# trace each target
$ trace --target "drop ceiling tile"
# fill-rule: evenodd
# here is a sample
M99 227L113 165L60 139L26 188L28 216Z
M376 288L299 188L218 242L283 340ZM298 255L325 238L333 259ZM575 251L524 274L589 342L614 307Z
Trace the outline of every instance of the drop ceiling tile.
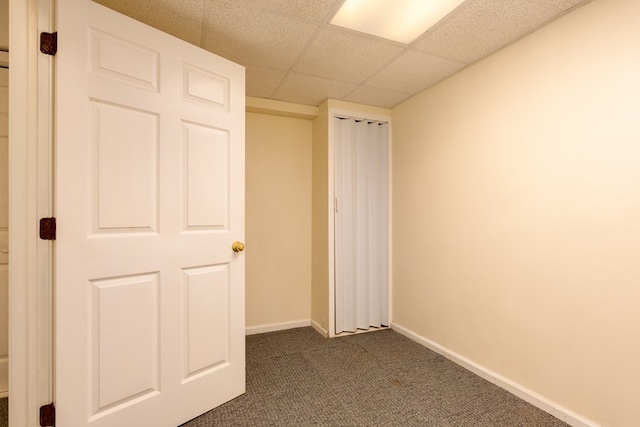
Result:
M538 2L550 5L559 9L563 11L567 10L581 3L585 2L585 0L537 0Z
M246 66L248 96L270 98L316 106L327 97L386 107L395 105L436 82L461 68L461 63L471 63L520 38L573 7L591 0L468 0L419 39L402 55L407 46L327 24L344 0L93 0L133 18ZM300 73L290 72L291 67Z
M462 62L471 63L488 55L538 28L550 20L557 14L557 10L527 1L493 0L468 0L430 30L416 42L413 47L424 52Z
M293 70L306 74L333 80L355 83L360 83L366 80L402 51L402 47L398 44L373 37L369 37L350 31L331 26L327 26L321 30L311 44L305 51L293 68Z
M294 1L288 0L221 0L240 6L261 10L270 13L274 13L288 15L297 18L314 21L319 23L332 18L329 14L333 12L335 6L338 0L296 0Z
M282 80L286 73L285 71L271 69L255 66L247 66L245 70L246 72L246 95L248 96L262 98L270 98Z
M254 65L275 69L288 70L315 32L319 24L315 24L282 16L244 8L225 2L212 2L207 18L204 48L240 64L245 66Z
M408 50L367 81L365 85L397 92L408 93L416 93L422 91L448 76L462 69L466 64L445 59L426 54L415 50Z
M375 106L383 108L390 108L410 98L413 95L391 91L365 86L360 86L341 100L367 105Z
M326 98L338 99L342 98L357 87L355 84L332 80L291 72L286 75L281 84L274 94L273 98L290 102L306 105L316 106L323 102Z
M96 2L130 17L195 45L200 45L203 15L203 0L139 0L135 1L125 0L93 0Z

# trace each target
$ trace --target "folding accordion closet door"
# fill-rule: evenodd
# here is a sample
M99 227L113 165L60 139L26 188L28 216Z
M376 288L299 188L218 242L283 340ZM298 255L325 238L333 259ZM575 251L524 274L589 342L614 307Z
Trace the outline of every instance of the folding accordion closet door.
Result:
M389 293L389 127L386 122L335 116L334 120L335 174L335 246L334 250L335 264L335 333L351 332L389 325L388 303Z

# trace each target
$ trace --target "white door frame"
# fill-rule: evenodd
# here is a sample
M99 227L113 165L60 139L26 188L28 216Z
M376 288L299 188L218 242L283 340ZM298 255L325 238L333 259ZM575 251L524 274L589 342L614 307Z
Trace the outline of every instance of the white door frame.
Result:
M10 396L9 405L10 426L39 426L39 407L53 400L51 389L51 313L52 309L51 288L51 243L39 240L37 225L40 217L49 216L51 211L51 105L51 58L39 53L39 32L51 30L54 2L44 0L9 0L10 43L9 142L9 230L10 252L9 281L9 346L10 350L9 383Z

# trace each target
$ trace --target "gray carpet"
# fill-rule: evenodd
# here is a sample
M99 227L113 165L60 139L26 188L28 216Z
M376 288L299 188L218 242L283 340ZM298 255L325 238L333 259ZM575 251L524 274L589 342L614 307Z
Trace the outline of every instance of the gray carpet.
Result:
M181 427L242 426L433 426L443 427L464 426L510 426L560 427L568 425L392 330L385 330L328 340L323 338L310 327L246 337L247 363L247 393L185 424Z
M0 401L0 427L8 427L8 398L1 398Z

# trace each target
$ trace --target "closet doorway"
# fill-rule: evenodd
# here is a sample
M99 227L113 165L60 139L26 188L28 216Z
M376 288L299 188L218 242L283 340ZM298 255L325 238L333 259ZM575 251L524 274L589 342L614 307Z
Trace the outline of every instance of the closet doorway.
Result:
M0 37L0 426L8 424L9 367L9 324L8 320L9 298L9 242L8 235L9 227L8 214L9 200L8 181L9 176L8 169L9 164L8 159L9 154L8 150L9 76L8 34L3 32ZM4 13L8 13L8 5L2 2L1 6Z
M335 334L351 333L389 326L389 123L382 121L337 115L333 117L334 177L334 252L335 296Z
M9 391L8 377L9 365L8 334L9 330L8 321L8 290L9 248L8 233L9 229L8 212L9 201L8 182L8 112L9 102L8 97L9 75L8 42L3 35L0 44L0 399L7 398ZM7 402L0 400L0 419L3 418ZM3 11L6 6L3 4Z

